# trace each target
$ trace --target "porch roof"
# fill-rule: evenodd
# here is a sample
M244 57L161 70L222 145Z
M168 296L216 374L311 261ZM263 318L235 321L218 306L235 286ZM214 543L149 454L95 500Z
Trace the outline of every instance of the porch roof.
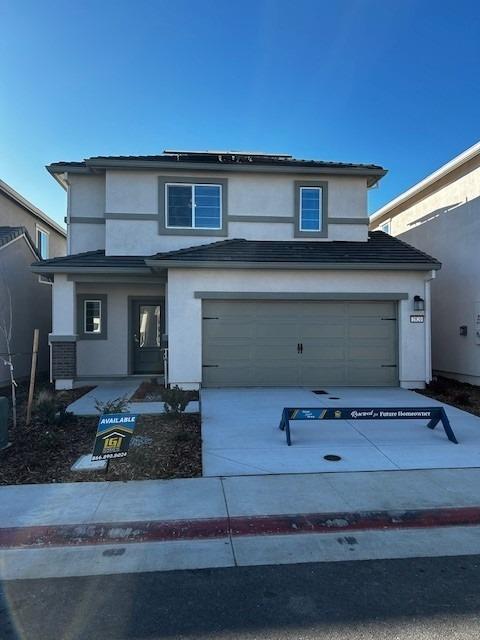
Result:
M170 268L264 268L291 269L348 269L423 270L440 269L441 263L427 254L383 232L370 232L368 242L334 241L249 241L241 239L224 240L149 256L108 256L101 250L54 258L33 263L32 270L37 273L126 273L151 274L154 270Z

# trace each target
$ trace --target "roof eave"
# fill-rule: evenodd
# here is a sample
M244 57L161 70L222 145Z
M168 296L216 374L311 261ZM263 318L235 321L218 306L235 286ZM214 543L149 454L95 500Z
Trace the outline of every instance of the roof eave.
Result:
M27 211L31 215L40 220L44 224L48 226L53 230L62 235L66 238L66 231L51 218L41 210L30 202L6 183L0 179L0 191L5 197L14 202L23 209Z
M424 178L383 206L370 217L370 224L375 222L412 198L419 195L426 189L473 159L480 154L480 142L478 142Z
M68 274L72 274L76 273L81 274L120 274L118 275L126 274L151 275L152 272L150 268L136 267L92 267L86 266L82 267L78 266L65 266L39 265L34 263L29 267L34 273L43 274L52 274L57 273Z
M66 164L53 163L47 166L47 170L54 176L65 173L89 173L96 170L119 169L181 170L196 171L262 173L285 173L323 175L354 175L367 178L368 188L377 183L387 172L384 168L315 166L264 164L232 164L171 161L159 161L114 159L86 160L79 167L78 163Z
M381 263L375 262L361 263L329 262L331 263L308 262L271 262L207 260L161 260L146 259L147 266L154 268L224 269L272 269L295 270L383 270L424 271L437 270L441 268L441 263L437 262L433 263Z

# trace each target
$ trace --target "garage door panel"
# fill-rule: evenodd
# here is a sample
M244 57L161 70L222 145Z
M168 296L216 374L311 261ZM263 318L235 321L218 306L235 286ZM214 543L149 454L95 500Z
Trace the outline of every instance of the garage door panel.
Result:
M342 386L347 384L346 369L345 365L319 363L312 363L310 364L302 364L302 368L300 374L300 385L303 386L320 387L325 384L325 380L328 380L328 385L337 385Z
M203 367L203 382L204 386L258 386L397 385L398 370L384 365L397 364L397 328L395 303L362 302L270 301L204 301L203 316L218 318L203 321L203 362L214 367ZM304 352L298 353L297 346L301 342Z

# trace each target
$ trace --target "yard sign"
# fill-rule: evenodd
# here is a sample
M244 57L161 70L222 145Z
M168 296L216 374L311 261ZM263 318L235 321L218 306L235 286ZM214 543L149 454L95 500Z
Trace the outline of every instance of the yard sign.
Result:
M444 407L374 407L360 408L315 407L311 408L284 408L279 428L286 431L287 446L291 446L290 421L303 420L388 420L421 419L428 420L427 427L433 430L437 424L441 423L448 438L453 443L458 444L446 413Z
M135 428L137 415L124 413L117 414L106 414L101 416L98 424L92 457L92 461L96 461L123 458L127 456L130 440Z

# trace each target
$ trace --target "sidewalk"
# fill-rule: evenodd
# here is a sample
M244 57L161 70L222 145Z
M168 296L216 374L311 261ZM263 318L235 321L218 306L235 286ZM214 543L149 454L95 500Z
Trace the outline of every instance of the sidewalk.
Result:
M480 552L480 469L435 470L207 478L160 481L86 483L10 486L0 488L0 577L5 579L225 566L426 555L460 555Z

